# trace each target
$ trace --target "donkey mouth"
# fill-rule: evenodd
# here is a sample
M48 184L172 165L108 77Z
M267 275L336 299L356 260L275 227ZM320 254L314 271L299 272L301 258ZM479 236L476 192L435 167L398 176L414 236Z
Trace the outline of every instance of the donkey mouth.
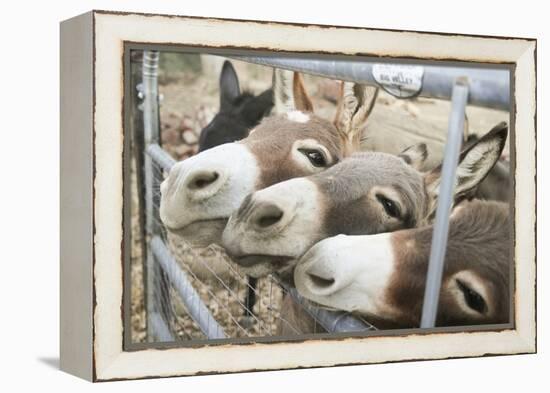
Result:
M181 227L175 228L164 225L167 231L187 241L192 247L205 247L211 244L221 242L221 235L228 219L226 218L214 218L210 219L197 221L192 222Z
M228 220L228 217L221 217L219 218L213 218L201 220L190 222L180 226L174 227L167 224L163 222L163 226L168 230L172 232L180 234L191 233L203 227L208 226L216 226L216 227L221 225L225 226Z
M273 266L274 270L280 270L288 266L289 263L296 258L289 256L283 256L263 254L247 254L249 255L235 256L231 256L234 262L243 267L251 267L260 264L268 264Z

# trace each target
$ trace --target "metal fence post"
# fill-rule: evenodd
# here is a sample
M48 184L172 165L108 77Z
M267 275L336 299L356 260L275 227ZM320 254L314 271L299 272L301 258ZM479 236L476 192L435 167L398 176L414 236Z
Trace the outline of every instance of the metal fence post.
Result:
M168 303L160 300L169 299L168 284L163 272L155 261L150 245L147 248L145 277L146 283L147 340L150 342L155 340L166 341L173 341L174 337L168 324L162 324L171 314ZM144 51L142 72L143 80L142 88L143 97L144 147L160 143L159 123L158 72L159 51ZM146 233L149 241L155 236L160 234L159 218L155 208L159 203L159 194L154 191L159 189L159 181L154 172L154 164L150 156L143 150L144 158L145 207L145 221Z
M456 181L456 173L463 135L466 107L469 89L465 80L457 79L453 88L451 113L449 120L448 132L442 168L440 189L432 238L431 248L421 320L420 328L429 328L435 326L447 243L450 215L453 199L453 193Z

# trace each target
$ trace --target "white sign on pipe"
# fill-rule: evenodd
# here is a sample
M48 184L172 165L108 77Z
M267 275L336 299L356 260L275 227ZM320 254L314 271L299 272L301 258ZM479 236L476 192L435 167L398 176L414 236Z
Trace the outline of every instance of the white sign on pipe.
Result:
M402 65L388 64L374 64L372 68L373 77L380 86L386 91L394 96L401 98L408 98L414 96L419 93L422 88L422 80L424 72L424 68L420 66Z

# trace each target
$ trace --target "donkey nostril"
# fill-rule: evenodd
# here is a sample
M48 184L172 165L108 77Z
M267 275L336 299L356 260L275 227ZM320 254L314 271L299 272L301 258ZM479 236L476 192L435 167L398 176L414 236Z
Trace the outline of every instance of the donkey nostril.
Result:
M192 190L199 190L205 188L213 183L219 178L219 174L216 172L201 172L194 175L188 184L188 188Z
M325 289L330 287L335 284L335 279L333 278L325 278L311 273L307 273L309 279L315 287L317 287L321 289Z
M265 228L273 225L280 221L282 217L282 211L280 214L272 216L261 217L258 222L258 225L263 228Z
M260 207L260 212L257 216L256 223L260 228L267 228L277 223L283 218L284 212L280 208L275 205L270 204L268 205L264 205Z

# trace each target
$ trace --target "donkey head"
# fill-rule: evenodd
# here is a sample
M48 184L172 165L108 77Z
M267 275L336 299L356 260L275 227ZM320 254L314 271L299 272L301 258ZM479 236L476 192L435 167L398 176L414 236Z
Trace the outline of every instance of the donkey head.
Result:
M438 197L441 172L440 166L427 173L421 173L416 169L427 156L426 146L422 144L406 150L399 156L382 153L368 152L357 153L324 172L307 177L289 180L256 192L245 199L240 207L231 217L223 233L223 245L236 262L249 269L250 275L262 275L286 269L291 272L296 259L315 243L327 237L343 234L353 235L379 233L420 226L430 222L434 215ZM457 172L457 183L455 189L455 203L469 196L496 163L505 144L507 128L503 122L474 144L465 148L461 154Z
M161 185L160 217L167 228L181 236L194 245L202 246L219 241L224 227L231 213L238 208L245 197L254 191L291 178L318 173L335 164L360 145L353 144L360 139L357 135L361 133L376 96L376 89L368 87L349 89L350 94L360 94L361 98L355 100L355 105L349 105L342 111L353 124L345 129L338 128L332 123L315 115L312 111L313 107L299 74L275 69L273 83L275 114L264 119L258 126L251 130L248 137L238 142L221 145L178 163L171 170L168 177Z
M365 315L381 327L386 327L391 319L390 327L419 327L433 231L433 226L424 227L366 236L349 236L341 235L322 240L304 254L294 272L294 281L299 292L308 299L329 307ZM475 200L463 203L452 213L436 326L468 325L472 324L505 323L509 321L509 206L500 202Z
M273 93L272 89L268 89L258 96L255 96L247 92L241 93L238 77L230 61L225 60L220 77L220 107L219 111L212 120L201 132L199 142L199 152L226 143L234 142L242 139L246 137L251 129L259 123L264 116L268 115L273 106Z

